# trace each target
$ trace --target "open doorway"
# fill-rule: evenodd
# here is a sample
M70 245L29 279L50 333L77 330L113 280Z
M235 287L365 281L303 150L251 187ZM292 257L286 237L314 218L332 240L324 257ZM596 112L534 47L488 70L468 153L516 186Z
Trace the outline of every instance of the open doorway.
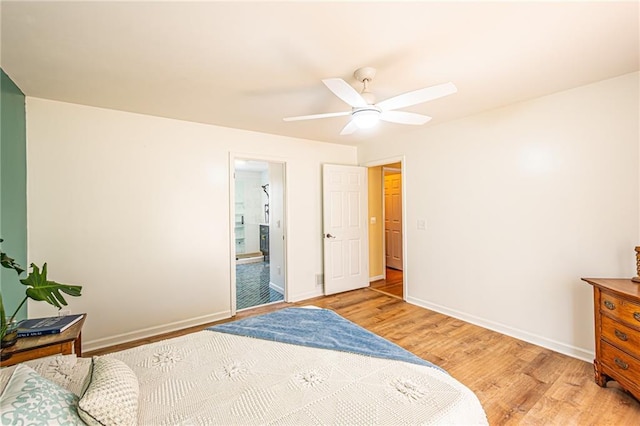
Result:
M235 311L272 303L283 301L285 293L284 218L284 164L248 158L235 158L233 162L234 168L233 193L234 197L232 214L233 222L234 263L235 281L233 288Z
M402 161L396 161L385 164L373 165L368 167L369 193L369 214L370 222L369 226L370 262L370 288L403 299L405 299L403 217Z

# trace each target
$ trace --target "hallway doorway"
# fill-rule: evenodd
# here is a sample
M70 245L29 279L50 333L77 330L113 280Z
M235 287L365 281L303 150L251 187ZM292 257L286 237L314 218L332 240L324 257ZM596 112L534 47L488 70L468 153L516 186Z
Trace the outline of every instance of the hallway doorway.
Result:
M406 284L403 271L406 267L404 260L405 255L404 226L404 210L402 164L402 159L392 159L388 161L380 161L366 165L368 168L369 196L369 243L370 285L372 289L386 293L402 299L406 297Z

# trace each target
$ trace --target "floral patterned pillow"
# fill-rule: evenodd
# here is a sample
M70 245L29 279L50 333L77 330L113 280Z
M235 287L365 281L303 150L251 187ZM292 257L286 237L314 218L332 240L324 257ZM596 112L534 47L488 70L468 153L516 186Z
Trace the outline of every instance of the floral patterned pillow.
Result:
M0 398L0 418L2 425L21 424L46 425L84 425L77 412L78 397L73 393L42 377L34 369L20 363L15 369Z

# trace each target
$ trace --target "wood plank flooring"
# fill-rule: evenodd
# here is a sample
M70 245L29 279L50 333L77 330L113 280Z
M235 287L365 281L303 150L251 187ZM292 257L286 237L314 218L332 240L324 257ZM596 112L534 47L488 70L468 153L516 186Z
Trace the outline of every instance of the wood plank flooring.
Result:
M344 317L442 367L476 393L486 411L490 425L640 425L640 403L612 381L606 389L595 385L591 364L425 309L407 303L397 298L368 288L309 300L297 304L279 303L241 312L237 319L296 305L313 305L334 310ZM203 326L85 354L89 356L102 354L203 329L211 324Z
M398 297L403 300L403 271L390 268L386 268L386 278L384 279L375 281L370 283L370 288L384 293Z

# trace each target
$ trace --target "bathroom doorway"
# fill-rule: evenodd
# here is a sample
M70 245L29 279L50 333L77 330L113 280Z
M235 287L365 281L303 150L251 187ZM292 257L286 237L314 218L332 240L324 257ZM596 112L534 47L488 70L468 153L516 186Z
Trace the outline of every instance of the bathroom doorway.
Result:
M233 191L233 225L234 261L235 281L233 288L235 311L283 301L285 297L284 214L284 163L280 163L248 158L234 158L233 163L234 168Z

